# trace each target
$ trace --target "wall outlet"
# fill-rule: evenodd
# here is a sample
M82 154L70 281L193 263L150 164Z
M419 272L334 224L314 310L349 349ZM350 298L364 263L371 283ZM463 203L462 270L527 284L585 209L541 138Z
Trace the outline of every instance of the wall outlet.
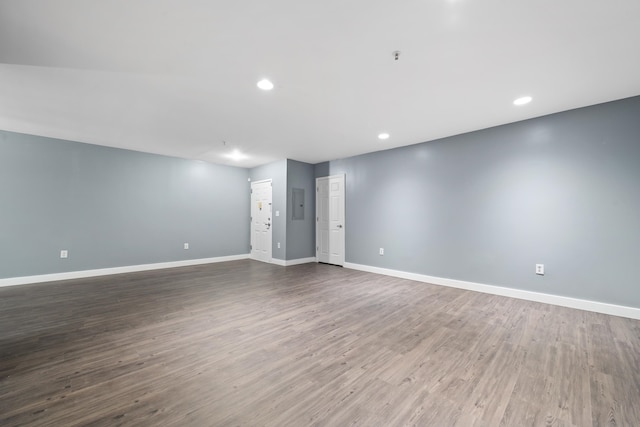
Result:
M68 258L68 250L61 250L60 253L60 258L64 259Z
M277 242L277 247L279 250L281 246L280 242Z
M189 248L189 243L184 243L183 247L184 247L185 250L188 250Z
M275 215L277 218L279 215L279 210L276 210Z
M544 275L544 264L536 264L536 266L535 270L536 274L540 275Z
M384 248L380 248L379 251L379 255L382 255L380 256L384 255Z

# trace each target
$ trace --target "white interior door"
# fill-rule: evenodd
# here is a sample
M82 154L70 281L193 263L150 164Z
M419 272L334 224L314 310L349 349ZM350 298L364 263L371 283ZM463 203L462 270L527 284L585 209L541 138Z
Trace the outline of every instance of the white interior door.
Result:
M345 261L345 175L337 175L335 176L325 177L316 179L316 185L317 189L316 198L316 211L317 220L316 233L317 255L318 261L342 266Z
M270 263L272 256L272 184L271 180L251 182L251 258L257 260Z

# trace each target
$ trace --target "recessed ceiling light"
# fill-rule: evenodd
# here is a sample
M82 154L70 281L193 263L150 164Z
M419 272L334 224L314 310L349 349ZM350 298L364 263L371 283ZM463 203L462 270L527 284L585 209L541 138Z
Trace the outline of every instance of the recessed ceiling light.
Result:
M521 97L513 101L513 104L517 106L519 106L527 104L532 101L532 97L530 96L523 96L525 97Z
M380 133L378 136L379 139L384 140L388 139L391 136L387 133Z
M257 87L263 90L268 91L273 89L274 88L274 84L269 80L267 79L263 79L257 82Z

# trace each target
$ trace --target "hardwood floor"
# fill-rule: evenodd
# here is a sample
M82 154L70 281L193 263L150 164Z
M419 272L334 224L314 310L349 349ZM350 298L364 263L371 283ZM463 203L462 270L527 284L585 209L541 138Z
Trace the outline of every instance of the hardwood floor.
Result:
M225 263L53 283L0 288L0 426L102 426L125 425L158 426L349 426L451 426L640 426L640 321L420 283L319 264L282 267L245 260Z

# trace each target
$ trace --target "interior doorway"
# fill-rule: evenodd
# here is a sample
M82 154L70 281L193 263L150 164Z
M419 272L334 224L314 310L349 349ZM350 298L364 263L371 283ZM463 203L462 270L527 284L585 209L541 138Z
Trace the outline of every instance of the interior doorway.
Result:
M345 262L345 174L319 178L316 178L316 247L316 252L317 260L321 262L343 266Z
M251 182L251 259L270 263L272 258L272 181L270 180Z

